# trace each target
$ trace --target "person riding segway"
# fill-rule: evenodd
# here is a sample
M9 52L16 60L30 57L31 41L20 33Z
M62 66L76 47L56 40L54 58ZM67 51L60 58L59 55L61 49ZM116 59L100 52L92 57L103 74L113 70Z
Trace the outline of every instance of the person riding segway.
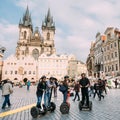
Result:
M45 101L46 102L45 105L46 105L47 111L49 111L53 112L56 108L56 106L54 102L51 102L52 92L53 88L57 87L56 86L54 80L56 79L54 77L50 77L50 78L46 83L46 88Z
M69 76L65 76L64 79L63 84L62 82L62 86L61 84L59 90L62 92L63 96L63 102L60 106L60 112L63 114L68 114L69 112L70 107L70 103L68 102L68 98L70 95L70 93L68 89L68 84Z
M40 79L38 84L36 93L37 97L37 105L31 108L31 111L30 111L33 118L37 118L38 116L38 115L42 114L42 115L46 114L47 110L46 109L45 104L42 105L41 103L43 98L44 100L44 104L45 103L45 99L44 99L46 90L46 76L42 76Z
M93 102L89 101L89 95L88 88L90 85L90 81L89 80L85 75L85 73L82 73L81 76L82 77L79 82L81 90L82 96L82 101L79 102L79 108L81 111L84 107L84 109L88 109L91 110L92 108L92 103ZM86 100L86 101L85 102L85 100Z

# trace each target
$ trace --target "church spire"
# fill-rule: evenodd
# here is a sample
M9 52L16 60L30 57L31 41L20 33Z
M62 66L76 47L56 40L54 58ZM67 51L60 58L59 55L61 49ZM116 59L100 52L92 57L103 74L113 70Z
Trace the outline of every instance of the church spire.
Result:
M31 14L30 16L28 5L24 15L23 16L22 21L20 21L19 25L22 25L28 27L28 26L32 28L32 23Z
M45 17L44 21L42 23L42 29L46 28L53 29L55 30L55 26L53 25L55 25L53 21L53 17L52 17L50 12L50 8L49 8L46 16Z

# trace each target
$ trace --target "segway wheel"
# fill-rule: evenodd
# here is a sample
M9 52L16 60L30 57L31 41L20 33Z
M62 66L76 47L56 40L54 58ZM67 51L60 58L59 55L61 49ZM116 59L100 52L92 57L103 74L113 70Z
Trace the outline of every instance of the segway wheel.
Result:
M82 104L80 100L79 105L79 110L82 110Z
M89 105L89 109L91 112L92 108L92 102L90 100Z
M30 112L32 117L35 118L37 118L39 114L39 109L38 108L34 106L35 107L32 107Z
M50 109L51 113L52 111L53 113L56 108L56 104L53 102L49 103L51 104Z
M62 103L60 107L60 112L63 114L68 114L69 112L70 106L66 103Z

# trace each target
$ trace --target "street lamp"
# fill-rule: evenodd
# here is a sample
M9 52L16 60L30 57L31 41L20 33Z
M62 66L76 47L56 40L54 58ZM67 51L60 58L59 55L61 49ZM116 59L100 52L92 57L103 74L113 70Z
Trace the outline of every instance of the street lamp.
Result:
M6 49L5 47L0 47L0 82L2 78L2 73L3 61L2 62L3 55Z
M4 53L6 49L5 47L0 47L0 53L4 54Z

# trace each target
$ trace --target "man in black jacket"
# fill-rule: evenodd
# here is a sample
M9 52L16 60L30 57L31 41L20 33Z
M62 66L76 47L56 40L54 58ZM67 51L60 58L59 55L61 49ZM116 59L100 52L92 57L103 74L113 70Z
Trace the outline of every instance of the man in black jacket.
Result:
M43 93L44 91L45 93L46 87L46 76L42 76L40 79L39 83L38 84L36 93L37 97L37 107L40 108L41 108L41 104ZM45 101L44 100L44 102L45 102Z
M88 87L90 86L90 82L88 78L86 76L85 78L85 73L82 73L81 76L82 77L79 82L80 84L82 96L82 104L83 106L86 98L86 106L89 106L89 100Z

